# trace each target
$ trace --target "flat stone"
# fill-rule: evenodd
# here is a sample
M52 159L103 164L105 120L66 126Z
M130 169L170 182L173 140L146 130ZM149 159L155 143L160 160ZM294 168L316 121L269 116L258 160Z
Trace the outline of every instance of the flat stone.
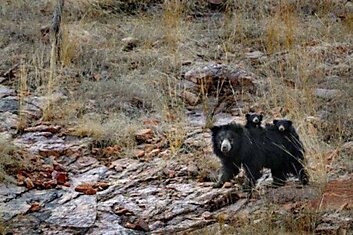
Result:
M37 107L42 110L46 108L49 102L50 101L56 103L54 102L58 102L67 99L67 97L61 93L53 93L52 95L36 97L37 96L30 96L25 98L26 103L32 104L32 105Z
M316 227L315 232L319 234L338 234L338 229L339 231L340 227L339 225L331 225L327 223L322 223L320 224Z
M2 99L0 99L0 112L9 112L14 114L18 114L19 108L19 102L18 97L10 96L11 97L6 97Z
M20 214L22 214L28 211L31 206L30 203L28 203L24 200L20 198L21 199L15 199L11 200L8 202L4 203L0 203L0 218L1 218L6 221L7 221L16 216Z
M15 96L16 94L15 90L14 90L2 85L0 85L0 98L7 96Z
M115 214L106 212L98 212L98 218L96 223L95 223L93 228L89 230L87 234L97 235L95 234L113 235L118 234L125 235L146 234L142 232L129 229L126 228L121 225L121 220L119 216Z
M15 130L17 127L18 121L18 117L17 115L10 112L0 112L0 131L6 131Z
M79 228L88 228L92 226L95 222L96 218L96 208L97 204L95 196L83 195L79 197L71 200L64 204L60 205L56 207L51 210L51 214L47 221L47 222L61 226L67 226Z
M72 184L75 187L81 184L86 183L96 183L103 175L105 173L108 171L108 168L104 166L100 166L100 167L95 168L88 171L84 173L77 175L76 175L71 178Z
M320 89L320 88L315 90L315 95L320 98L326 99L330 99L336 97L340 92L339 90L331 89Z
M41 125L37 125L39 126L25 128L24 131L27 132L48 132L53 133L53 134L58 132L59 131L61 127L59 126L55 126Z
M240 66L234 67L224 64L200 64L188 71L184 75L185 79L199 85L203 84L204 88L207 92L208 87L216 86L221 81L229 81L233 88L240 87L247 87L251 89L255 87L256 80L256 76L252 73L243 69Z
M312 200L319 196L320 194L319 190L317 188L309 187L298 188L291 186L284 186L274 189L272 189L267 193L266 198L270 201L276 203L282 204L290 202L295 202Z
M247 58L252 59L258 59L266 55L262 52L260 51L252 51L254 52L250 52L245 54Z
M1 183L0 186L0 203L11 200L12 199L21 194L27 190L23 187L20 187L14 184L9 184Z
M153 138L154 134L152 129L148 128L147 129L143 129L139 130L135 133L135 137L137 141L146 142L147 142Z
M319 206L323 210L336 210L339 208L343 208L353 209L353 175L351 174L346 177L339 179L329 181L326 186L321 197L314 201L314 205Z

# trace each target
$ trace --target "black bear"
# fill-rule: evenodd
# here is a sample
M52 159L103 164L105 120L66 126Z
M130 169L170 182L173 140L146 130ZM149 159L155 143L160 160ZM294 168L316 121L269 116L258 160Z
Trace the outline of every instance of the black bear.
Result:
M307 173L304 167L304 154L305 152L303 144L300 140L299 136L295 130L290 120L282 119L284 120L274 120L272 125L267 123L266 128L266 137L264 146L266 151L267 165L277 164L282 167L277 170L271 170L272 175L274 180L274 185L283 185L290 174L297 176L303 185L308 184L309 178Z
M303 184L308 184L308 176L304 168L303 162L304 158L303 152L303 148L294 143L295 141L300 142L299 138L294 137L289 133L279 131L277 125L266 125L266 128L249 128L236 124L228 124L221 126L215 126L211 128L212 134L213 150L216 155L220 158L222 166L218 181L214 185L214 187L220 187L239 173L239 168L243 165L248 181L244 189L255 186L256 181L261 177L261 170L265 167L270 169L274 180L273 183L276 187L283 185L290 174L298 177Z
M248 181L246 186L254 187L257 179L261 178L261 171L266 162L265 153L262 148L262 144L257 140L260 138L252 138L252 135L256 135L256 128L252 133L246 128L238 124L229 124L221 126L215 126L211 128L212 134L213 149L215 154L220 158L222 166L218 181L214 185L214 187L220 187L227 181L228 181L238 174L241 166L243 165Z
M261 123L263 118L263 115L255 113L247 113L246 116L246 123L245 127L247 128L256 127L261 127Z

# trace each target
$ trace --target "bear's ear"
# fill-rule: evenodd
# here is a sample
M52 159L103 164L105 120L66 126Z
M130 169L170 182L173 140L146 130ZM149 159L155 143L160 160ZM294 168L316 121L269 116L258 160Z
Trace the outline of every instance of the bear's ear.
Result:
M261 122L263 118L263 115L261 113L259 116L259 121Z
M250 118L250 114L248 112L245 116L247 120Z
M289 127L291 127L293 123L291 120L288 120L287 122Z
M277 125L277 124L279 120L275 119L274 121L273 119L273 124L276 125Z
M218 126L214 126L209 129L213 132L211 133L217 133L220 129L220 127Z

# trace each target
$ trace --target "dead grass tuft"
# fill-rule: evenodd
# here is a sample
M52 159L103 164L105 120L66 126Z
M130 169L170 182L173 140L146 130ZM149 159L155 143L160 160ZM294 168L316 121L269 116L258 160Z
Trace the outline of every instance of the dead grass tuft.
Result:
M18 171L25 163L24 163L22 158L15 152L15 147L11 142L9 137L5 135L1 134L0 137L0 156L1 154L0 161L0 182L6 181L15 182L14 176L15 176Z
M107 118L108 119L103 119L100 115L96 114L88 114L83 116L78 122L77 126L72 134L82 137L91 137L94 141L97 147L103 147L117 145L122 148L127 149L131 149L135 144L134 134L138 129L143 128L141 124L135 120L133 120L122 113L121 114L113 115Z

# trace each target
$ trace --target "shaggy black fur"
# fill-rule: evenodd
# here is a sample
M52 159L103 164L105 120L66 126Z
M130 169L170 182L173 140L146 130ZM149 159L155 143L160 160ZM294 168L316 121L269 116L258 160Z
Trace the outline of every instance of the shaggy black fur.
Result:
M247 121L245 126L246 128L257 127L261 127L261 123L263 118L263 115L255 113L247 113L245 117L246 117L246 121Z
M274 179L274 185L283 185L285 182L287 177L291 174L299 178L302 184L306 185L309 181L309 177L304 167L304 154L305 152L303 144L300 140L299 136L292 125L292 121L288 120L274 120L272 125L270 124L266 125L266 135L265 146L267 159L269 159L272 163L276 162L282 165L282 169L277 171L272 171L272 175Z
M261 176L261 171L265 164L266 159L265 157L265 153L262 149L262 144L259 144L257 140L250 135L252 135L247 129L240 125L236 124L229 124L227 125L211 127L212 135L213 149L215 154L220 158L222 166L220 175L218 180L214 187L220 187L239 173L239 169L243 164L248 181L248 186L252 187ZM229 142L230 147L227 146Z
M304 154L303 144L293 144L296 143L301 143L298 137L291 133L293 130L289 132L280 132L276 125L267 125L266 128L246 128L237 124L229 124L227 125L211 127L212 135L213 149L215 154L220 158L222 166L220 175L218 180L213 187L220 187L239 173L239 168L243 165L248 182L245 186L246 189L254 186L256 182L261 176L261 171L263 167L270 168L274 179L274 185L278 186L283 185L290 174L298 177L303 184L308 184L308 176L303 166Z

